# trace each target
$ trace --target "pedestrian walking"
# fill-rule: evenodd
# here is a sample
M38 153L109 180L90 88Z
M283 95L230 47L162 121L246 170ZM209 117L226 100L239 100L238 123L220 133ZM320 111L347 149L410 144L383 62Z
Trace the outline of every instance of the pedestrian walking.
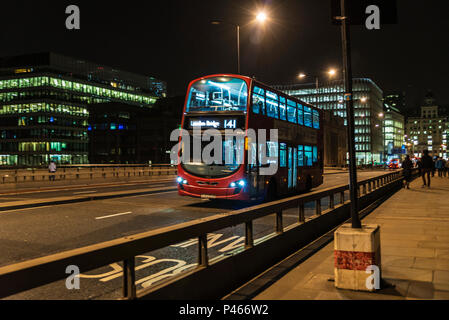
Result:
M435 164L435 167L438 172L438 177L442 178L443 176L443 172L444 166L442 158L438 157Z
M443 166L443 170L442 168L443 174L444 179L447 175L447 161L443 158L442 157Z
M435 175L436 169L436 163L437 159L435 156L432 161L433 161L432 177L436 176Z
M421 171L421 175L423 182L423 188L427 186L429 188L430 188L431 180L431 174L433 171L435 167L433 159L429 155L429 154L428 150L423 150L423 155L421 159L421 166L420 164ZM426 180L427 177L427 182Z
M446 175L449 176L449 160L446 161L445 159L445 171L444 173L446 178Z
M403 183L404 188L410 189L410 184L412 176L413 163L412 162L409 155L407 155L405 160L402 163L403 172L404 178L404 185Z
M48 168L50 174L49 176L49 180L51 181L55 181L55 174L57 169L56 165L54 161L51 161Z

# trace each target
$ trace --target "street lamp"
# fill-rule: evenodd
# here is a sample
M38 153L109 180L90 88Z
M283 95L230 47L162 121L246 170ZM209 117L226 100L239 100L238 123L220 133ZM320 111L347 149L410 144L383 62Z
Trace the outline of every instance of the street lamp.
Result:
M240 60L240 25L238 24L233 23L221 20L214 20L210 22L213 25L217 25L224 24L233 26L236 28L237 42L237 74L240 74L241 67ZM268 17L266 13L262 11L260 11L256 16L256 21L260 24L264 24Z
M268 18L266 13L263 11L261 11L257 14L256 19L257 21L262 24L265 23L265 22L267 19Z

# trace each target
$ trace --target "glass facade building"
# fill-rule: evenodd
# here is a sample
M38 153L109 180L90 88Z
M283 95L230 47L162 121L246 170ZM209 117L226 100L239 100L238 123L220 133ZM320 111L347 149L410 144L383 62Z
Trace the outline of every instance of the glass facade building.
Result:
M355 122L355 136L357 165L380 164L384 157L383 126L383 92L371 79L365 78L354 78L353 83ZM347 124L346 117L346 109L344 103L344 84L342 80L334 80L319 85L317 90L315 83L305 84L283 85L276 85L274 87L290 95L295 96L302 100L315 105L321 109L331 111L334 115L339 116L345 119L345 125Z
M166 96L166 86L164 82L154 78L133 74L97 64L52 53L41 53L0 59L0 165L15 166L34 166L43 165L53 160L61 164L87 164L89 160L89 116L95 113L95 105L109 103L119 103L143 109L151 109L158 99Z
M387 104L385 104L384 120L383 124L384 138L385 157L387 161L398 158L401 159L405 156L406 152L405 137L405 125L404 116L400 113L398 109Z

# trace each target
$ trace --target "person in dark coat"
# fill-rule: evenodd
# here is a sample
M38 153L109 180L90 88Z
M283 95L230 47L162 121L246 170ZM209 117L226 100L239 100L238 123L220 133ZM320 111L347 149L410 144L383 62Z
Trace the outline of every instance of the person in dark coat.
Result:
M434 162L432 158L429 154L428 150L423 150L423 155L421 159L421 167L420 165L421 171L421 176L423 180L423 188L427 186L429 188L430 188L431 178L430 176L434 169ZM427 180L426 182L426 178L427 176Z
M405 160L402 162L402 166L404 177L404 188L410 189L410 184L412 176L413 163L412 162L409 155L407 155Z

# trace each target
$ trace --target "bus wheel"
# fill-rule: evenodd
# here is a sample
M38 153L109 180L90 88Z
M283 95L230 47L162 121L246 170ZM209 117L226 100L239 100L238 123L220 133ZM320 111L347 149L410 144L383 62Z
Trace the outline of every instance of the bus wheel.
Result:
M266 201L269 202L273 201L277 199L277 193L275 181L271 180L268 186L268 187L266 195Z
M305 190L306 192L310 192L310 191L312 188L312 180L310 176L307 176L306 182L306 186Z

